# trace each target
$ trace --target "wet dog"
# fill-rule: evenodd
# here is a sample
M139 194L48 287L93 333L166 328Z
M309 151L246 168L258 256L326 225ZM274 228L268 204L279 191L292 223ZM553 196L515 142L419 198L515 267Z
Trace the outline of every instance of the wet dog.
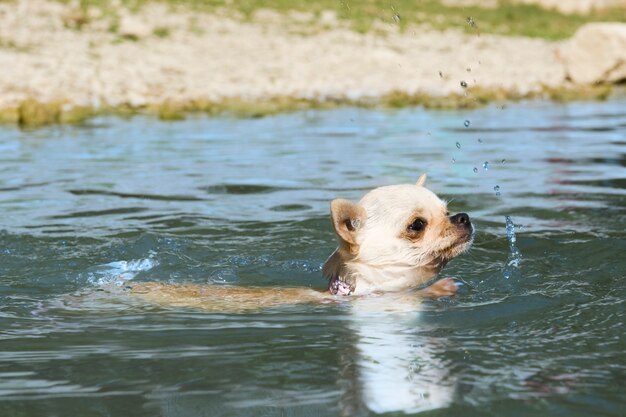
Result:
M395 292L410 292L409 296L430 297L453 296L458 288L451 278L441 279L421 290L417 290L436 276L448 261L467 250L472 244L474 230L468 215L464 213L450 215L446 203L425 187L426 177L424 173L415 184L384 186L370 191L356 204L344 199L336 199L331 202L331 214L332 224L340 244L323 266L323 274L329 281L327 289L322 291L305 288L279 288L186 284L138 283L132 287L131 293L148 301L173 306L194 307L217 311L236 311L265 308L289 304L333 301L342 297Z

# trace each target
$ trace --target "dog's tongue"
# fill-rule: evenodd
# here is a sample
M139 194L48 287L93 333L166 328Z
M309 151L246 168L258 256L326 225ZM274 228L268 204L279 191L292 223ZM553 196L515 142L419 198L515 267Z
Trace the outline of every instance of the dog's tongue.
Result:
M328 288L331 294L336 295L345 296L350 295L351 289L349 284L340 280L339 277L334 277L330 280Z

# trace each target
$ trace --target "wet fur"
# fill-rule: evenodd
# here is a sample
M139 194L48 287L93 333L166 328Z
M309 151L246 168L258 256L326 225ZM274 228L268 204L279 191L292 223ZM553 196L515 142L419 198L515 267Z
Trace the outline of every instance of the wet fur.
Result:
M377 188L368 193L356 204L346 200L339 199L331 202L331 220L339 241L338 247L328 259L323 268L323 274L330 280L337 279L349 286L351 295L361 295L409 290L422 286L433 278L449 260L468 249L472 243L473 229L468 219L463 225L457 222L459 216L449 216L446 203L425 187L425 174L414 184L395 185ZM179 284L139 283L132 286L131 293L149 302L176 307L191 307L217 311L241 311L303 303L335 302L345 298L330 293L306 288L279 288L224 286L204 284ZM412 291L410 296L425 297L453 296L457 290L453 279L445 278L420 291ZM422 219L426 226L422 231L412 231L409 227L415 219Z

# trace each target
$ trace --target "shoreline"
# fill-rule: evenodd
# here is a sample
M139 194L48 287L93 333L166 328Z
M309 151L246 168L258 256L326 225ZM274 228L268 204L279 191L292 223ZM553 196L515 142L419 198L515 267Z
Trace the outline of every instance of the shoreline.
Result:
M41 102L30 98L25 100L16 107L0 108L0 125L16 125L27 128L40 127L56 124L79 124L98 116L120 116L149 115L163 121L180 121L193 114L204 114L208 116L229 116L243 118L259 118L282 113L309 110L327 110L344 106L365 108L388 109L398 109L410 107L420 107L433 110L445 110L474 109L494 103L518 102L527 100L550 101L558 103L574 101L603 101L609 99L616 89L612 85L582 86L578 85L544 89L522 95L501 90L480 90L475 94L469 91L467 95L452 94L447 96L430 96L422 94L410 94L400 91L395 91L381 97L357 100L343 97L323 100L315 100L284 96L248 100L235 97L226 98L222 101L212 102L200 100L191 100L187 102L179 102L167 101L134 107L127 104L97 108L86 106L77 106L67 102Z
M16 3L0 3L0 97L0 123L37 126L55 123L77 123L99 114L153 114L164 120L180 120L189 112L256 117L287 111L317 108L329 108L342 105L390 108L409 106L443 109L474 108L494 101L604 99L611 93L611 84L578 84L569 82L561 51L567 42L479 33L468 34L459 29L435 30L426 26L409 26L402 29L390 23L380 23L371 32L359 33L351 30L333 12L322 12L312 24L313 15L302 14L285 16L265 10L250 21L243 21L227 15L169 8L162 4L148 4L135 13L120 7L113 21L97 9L85 11L94 17L78 25L76 11L72 6L47 0L30 0Z

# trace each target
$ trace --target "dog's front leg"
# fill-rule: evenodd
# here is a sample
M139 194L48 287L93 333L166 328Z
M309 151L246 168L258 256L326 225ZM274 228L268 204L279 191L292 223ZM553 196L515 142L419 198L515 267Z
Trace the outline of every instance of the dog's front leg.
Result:
M454 296L458 289L457 283L455 282L453 278L444 278L435 282L429 286L417 292L419 295L424 297L431 298L437 298Z

